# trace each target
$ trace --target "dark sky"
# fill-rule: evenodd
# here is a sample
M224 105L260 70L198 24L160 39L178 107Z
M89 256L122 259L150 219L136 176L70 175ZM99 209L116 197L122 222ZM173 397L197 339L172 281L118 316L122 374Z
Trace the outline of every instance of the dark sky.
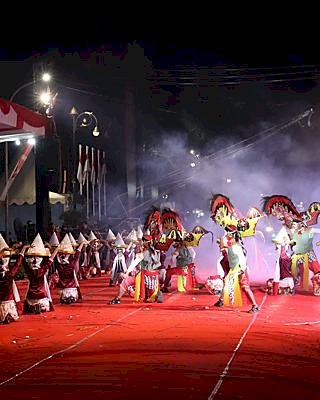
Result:
M187 132L190 142L203 146L213 138L237 131L240 136L250 134L250 127L262 121L276 122L304 111L306 107L315 106L319 98L318 80L320 76L320 54L305 36L284 29L281 36L269 29L262 33L252 31L245 35L240 31L232 33L226 24L223 29L213 29L205 24L201 29L191 26L183 31L168 21L168 26L143 34L130 35L120 29L107 32L102 25L96 24L85 30L73 32L73 25L67 30L56 30L56 34L50 39L44 35L32 35L28 30L19 43L0 48L0 97L8 98L17 87L32 80L33 68L39 70L51 69L55 77L54 88L58 93L54 114L60 132L66 140L70 140L70 119L68 112L74 104L80 110L93 110L99 118L103 132L98 145L110 152L110 148L121 149L121 132L123 121L123 90L128 78L135 88L136 97L138 145L143 144L146 140L152 143L153 139L149 132L160 131L181 130ZM32 99L30 91L24 89L15 100L31 107ZM79 132L79 142L85 137L89 145L94 143L85 132Z

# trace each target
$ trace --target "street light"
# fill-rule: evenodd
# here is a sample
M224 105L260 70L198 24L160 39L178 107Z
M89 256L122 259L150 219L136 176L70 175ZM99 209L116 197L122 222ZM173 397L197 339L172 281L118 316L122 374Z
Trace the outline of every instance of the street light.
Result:
M33 80L25 84L20 86L11 96L9 100L10 101L12 102L17 94L23 89L36 83L37 83L37 80ZM48 73L44 73L41 78L40 80L41 80L48 83L51 79L51 75Z
M8 242L9 238L9 204L8 191L5 198L5 231L6 239ZM9 154L8 143L6 140L5 145L5 184L7 185L8 181L9 169ZM37 80L34 80L22 85L15 90L12 94L9 99L10 102L13 102L16 96L21 90L34 84L37 83ZM41 78L42 81L48 83L51 79L51 75L48 73L44 73ZM18 139L15 143L19 146L20 142Z
M73 210L76 210L76 140L75 140L77 128L80 121L81 121L80 127L86 127L95 124L94 128L92 132L93 136L98 137L100 134L98 127L98 122L96 117L94 113L90 111L84 111L79 114L76 108L73 106L69 114L71 115L73 123L72 138L73 169L72 172L72 191L73 195L72 200Z

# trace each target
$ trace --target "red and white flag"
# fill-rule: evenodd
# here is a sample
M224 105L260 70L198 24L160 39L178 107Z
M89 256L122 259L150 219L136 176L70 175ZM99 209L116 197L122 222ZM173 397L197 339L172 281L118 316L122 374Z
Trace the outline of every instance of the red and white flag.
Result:
M94 186L96 183L96 179L95 162L95 153L94 148L92 148L91 161L91 184Z
M82 176L83 177L82 184L83 186L89 178L90 170L89 153L89 148L90 147L86 146L85 162L84 164Z
M79 189L80 195L82 195L83 179L83 175L82 158L82 146L83 145L79 144L79 159L77 173L77 179L79 183Z

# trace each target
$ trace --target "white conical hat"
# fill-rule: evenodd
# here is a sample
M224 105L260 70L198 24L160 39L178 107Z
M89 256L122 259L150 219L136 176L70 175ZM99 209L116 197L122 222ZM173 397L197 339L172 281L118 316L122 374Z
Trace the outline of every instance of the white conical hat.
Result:
M136 229L132 229L130 233L128 234L127 239L129 241L134 242L138 242L137 234L135 230Z
M98 239L97 238L93 232L94 231L90 231L90 233L88 239L89 241L94 240Z
M60 246L59 245L59 241L57 236L55 232L54 231L49 241L49 244L54 247Z
M115 242L111 245L118 248L126 248L127 246L124 242L122 236L118 232Z
M285 227L283 226L278 233L272 240L274 243L282 245L291 243L290 242L290 239L287 231Z
M10 256L11 254L11 250L8 250L9 248L8 244L6 242L1 234L0 235L0 251L1 255L5 257L6 256Z
M66 234L60 244L59 248L59 252L67 254L74 254L75 252L74 250L68 234Z
M78 244L80 244L84 242L86 245L88 242L86 238L85 238L81 232L80 232L79 236L77 242L78 240Z
M31 245L27 250L25 254L27 256L40 256L38 257L50 256L50 254L49 249L44 246L42 239L39 233L38 233Z
M69 238L71 243L73 247L77 247L77 243L75 239L72 234L73 233L69 233Z
M139 225L137 229L137 236L138 240L141 240L143 236L143 232L141 226Z
M110 228L108 231L108 232L106 240L109 241L113 241L117 238L116 237Z

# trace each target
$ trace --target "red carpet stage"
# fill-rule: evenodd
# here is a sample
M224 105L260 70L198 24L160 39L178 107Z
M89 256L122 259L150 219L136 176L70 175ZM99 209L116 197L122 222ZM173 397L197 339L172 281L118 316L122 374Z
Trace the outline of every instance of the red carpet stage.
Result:
M124 297L120 305L107 305L107 301L114 297L116 289L107 287L105 276L82 282L83 303L68 305L55 304L55 311L47 314L22 316L18 322L0 326L0 399L7 399L120 399L229 399L299 399L316 398L320 390L319 368L320 350L320 298L304 293L299 293L293 296L266 296L263 287L254 287L254 292L261 308L259 314L249 314L250 305L246 304L240 309L216 308L211 305L218 299L203 289L190 294L179 294L175 291L164 295L164 304L134 304L131 298ZM18 282L22 298L25 290L25 285ZM57 304L56 290L51 290Z

